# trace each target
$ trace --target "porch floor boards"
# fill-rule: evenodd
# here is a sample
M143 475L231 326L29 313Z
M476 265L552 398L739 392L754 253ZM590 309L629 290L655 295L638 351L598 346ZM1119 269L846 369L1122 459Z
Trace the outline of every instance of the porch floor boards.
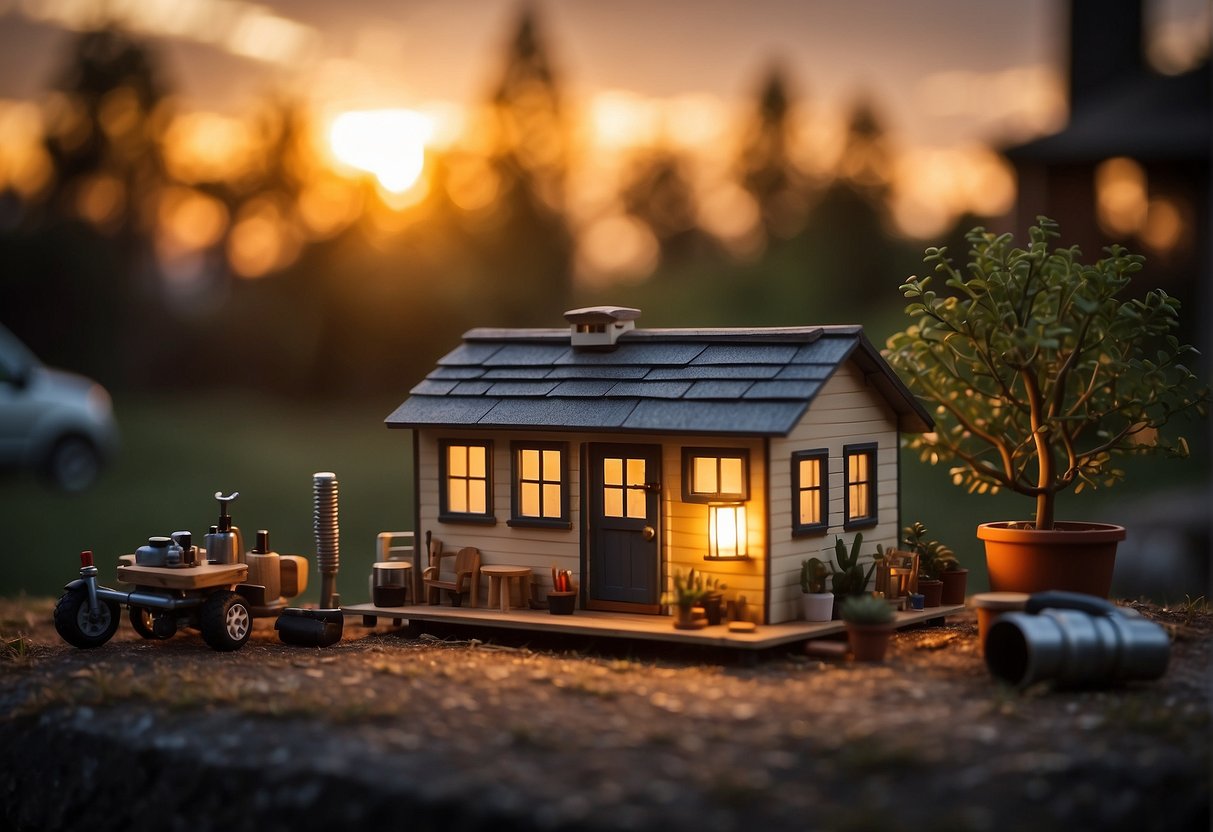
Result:
M673 627L671 615L643 615L578 609L572 616L552 615L546 610L512 609L508 612L486 608L416 605L396 607L380 607L365 603L341 606L346 616L365 616L494 628L526 630L608 638L624 638L750 650L760 650L844 632L845 624L841 620L816 623L797 621L771 625L760 625L753 633L732 633L723 625L706 627L698 630L678 630ZM898 611L895 624L898 628L945 617L963 611L964 605L936 607L921 611Z

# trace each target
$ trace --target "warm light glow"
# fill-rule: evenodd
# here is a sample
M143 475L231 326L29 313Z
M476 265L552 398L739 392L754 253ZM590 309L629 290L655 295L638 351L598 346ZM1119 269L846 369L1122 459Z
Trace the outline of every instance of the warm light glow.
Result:
M731 558L748 556L746 509L744 504L735 505L709 505L709 558Z
M284 209L270 198L252 200L241 209L229 236L227 247L228 258L234 272L241 277L252 278L261 277L292 263L299 251L299 242L290 226Z
M157 251L166 257L174 257L201 250L215 244L220 239L228 224L228 210L218 199L189 188L170 188L163 193L157 209L159 232L157 239Z
M645 224L631 217L615 216L595 222L584 231L578 242L579 277L587 282L636 281L644 278L655 268L659 254L657 241L652 232Z
M41 192L52 177L52 163L41 140L43 128L41 115L36 104L26 102L0 101L0 147L5 149L0 155L0 190L11 188L24 198L30 198Z
M174 118L165 134L163 145L165 161L170 173L180 181L190 184L236 180L247 174L253 163L255 143L249 127L240 119L207 112L196 112Z
M386 109L347 112L336 117L329 131L329 142L335 157L350 168L373 174L386 191L401 195L417 182L424 166L426 145L432 133L432 123L428 118L417 112L401 109Z
M126 205L126 192L122 182L114 176L97 174L89 177L80 184L76 202L77 211L81 217L104 231L112 231Z
M1179 207L1173 200L1160 197L1149 200L1145 225L1142 229L1140 235L1142 241L1157 252L1164 254L1173 250L1180 243L1185 227L1182 213Z
M1112 236L1125 236L1141 230L1148 216L1147 181L1145 171L1139 163L1127 157L1116 157L1101 163L1096 170L1095 177L1097 213L1099 222L1104 231Z

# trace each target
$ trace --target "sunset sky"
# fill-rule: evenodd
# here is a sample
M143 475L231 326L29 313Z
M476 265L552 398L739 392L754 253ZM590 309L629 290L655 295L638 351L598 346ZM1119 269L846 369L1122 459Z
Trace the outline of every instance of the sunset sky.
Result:
M760 83L773 64L783 67L794 94L798 162L810 176L828 176L841 153L848 111L860 99L873 104L896 153L888 176L894 220L904 233L923 238L938 233L963 210L994 217L1008 210L1015 195L1009 166L991 149L1057 130L1065 123L1066 3L1061 0L852 0L843 3L802 0L535 0L535 8L580 144L569 208L573 224L583 232L619 216L613 189L630 152L649 147L674 147L694 161L704 224L720 237L741 239L752 224L735 189L724 188ZM515 0L165 0L0 0L0 136L11 150L24 142L36 154L37 120L22 103L42 100L72 33L114 21L155 44L179 114L169 155L198 151L229 159L238 155L242 125L273 96L285 94L309 107L322 151L339 172L373 172L388 191L418 175L424 148L475 145L477 111L500 74L506 47L524 4ZM1210 0L1154 0L1146 5L1148 52L1156 67L1173 72L1188 68L1209 49ZM350 120L348 111L405 108L423 116L392 114L389 121ZM376 139L414 154L381 171ZM404 124L412 139L400 142L386 131Z

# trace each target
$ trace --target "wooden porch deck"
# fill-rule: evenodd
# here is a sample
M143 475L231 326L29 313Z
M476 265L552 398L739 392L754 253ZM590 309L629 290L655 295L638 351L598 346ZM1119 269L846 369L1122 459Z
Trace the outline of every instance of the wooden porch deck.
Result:
M579 609L570 616L552 615L546 610L513 609L504 613L497 609L443 606L409 605L398 607L378 607L368 603L342 606L346 616L366 616L490 628L511 629L607 638L622 638L745 650L761 650L844 632L845 624L841 621L814 623L798 621L772 625L760 625L753 633L732 633L723 625L694 630L675 630L670 616L604 612ZM898 612L895 624L899 628L944 617L964 610L963 605L930 608L922 611Z

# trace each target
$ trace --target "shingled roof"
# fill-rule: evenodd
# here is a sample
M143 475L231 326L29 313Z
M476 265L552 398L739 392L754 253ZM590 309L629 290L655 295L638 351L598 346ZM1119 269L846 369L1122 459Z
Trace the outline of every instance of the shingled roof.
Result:
M639 329L619 334L617 346L607 352L572 348L569 329L474 329L463 335L463 343L440 360L437 367L410 392L410 397L385 420L392 428L467 427L650 433L695 433L784 436L797 424L825 382L844 361L852 359L898 415L900 430L919 433L933 428L932 420L856 325L791 328Z

